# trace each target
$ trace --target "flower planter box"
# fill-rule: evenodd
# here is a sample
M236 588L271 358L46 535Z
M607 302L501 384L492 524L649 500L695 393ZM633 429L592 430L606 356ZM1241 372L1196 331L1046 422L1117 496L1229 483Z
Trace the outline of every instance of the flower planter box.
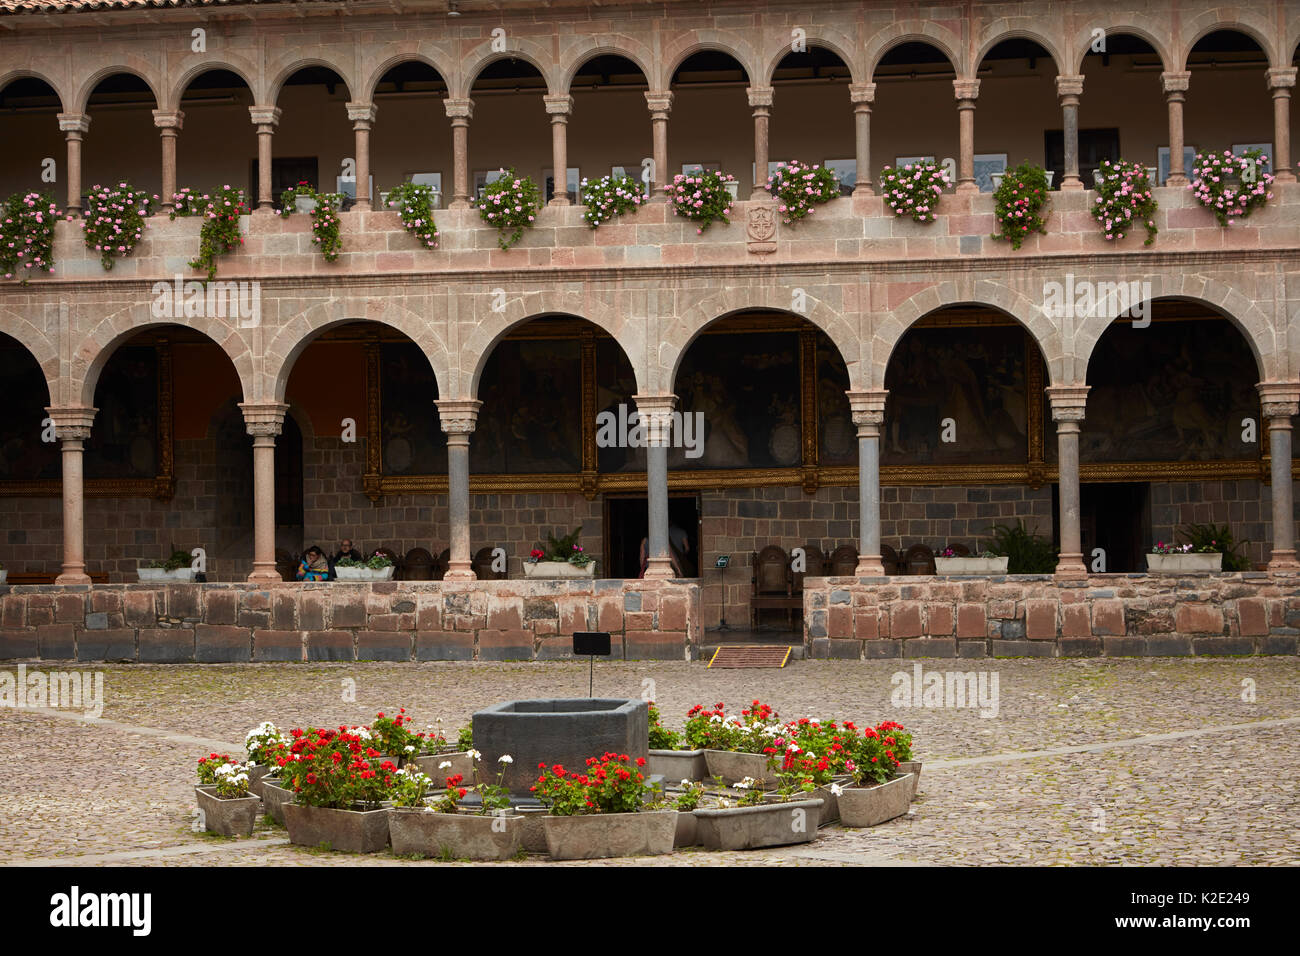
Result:
M1006 174L1005 172L995 172L990 174L993 186L995 192L1000 186ZM1048 189L1052 188L1054 177L1054 169L1045 171Z
M249 791L260 798L262 795L262 791L264 779L272 768L268 765L251 764L247 768L247 772L249 780Z
M739 196L739 181L730 181L722 183L724 186L732 200L737 200Z
M753 778L761 787L768 785L775 786L777 782L776 770L768 768L769 755L715 750L704 750L709 778L720 777L725 785L732 786L747 777Z
M444 813L421 808L395 808L390 811L388 822L390 839L394 855L418 854L432 859L448 853L455 858L479 861L512 859L522 847L523 817L517 815L503 816L484 816L466 813Z
M698 809L693 812L696 817L700 842L708 850L746 850L811 842L816 836L823 802L820 797L781 803L772 803L756 806Z
M552 579L571 579L594 578L595 569L596 565L594 561L582 568L565 561L542 561L536 562L524 561L523 566L525 578Z
M903 774L881 784L863 787L845 787L839 797L840 819L845 827L871 827L903 815L908 811L915 784L911 774Z
M391 565L381 569L373 569L365 567L335 567L335 578L340 581L387 581L392 579L395 568Z
M679 812L678 811L674 839L674 848L696 846L700 845L698 821L693 812Z
M554 860L574 860L646 855L665 855L672 852L677 830L676 821L678 810L664 810L632 813L596 814L568 816L544 816L543 821L548 853Z
M707 761L704 750L649 750L647 766L648 776L661 775L667 784L672 785L684 780L701 781L708 779L709 775Z
M992 558L976 557L935 557L936 574L943 575L1000 575L1008 573L1009 556Z
M1164 554L1147 554L1148 570L1151 573L1213 572L1222 570L1223 555L1219 552L1201 553L1190 553Z
M280 786L278 781L265 778L261 781L262 798L265 812L274 820L281 825L285 825L284 805L293 802L294 796L292 791Z
M205 830L224 836L251 836L258 813L260 801L256 795L236 798L223 798L216 796L216 786L197 786L195 790L198 807L202 813Z
M544 806L526 806L513 808L515 813L519 814L521 818L521 840L523 849L527 852L532 853L544 854L548 852L548 846L545 833L544 822L549 816L549 809Z
M137 568L139 581L194 581L195 572L191 567L169 570L158 568L142 568Z
M443 787L447 777L459 774L467 780L473 780L474 763L466 751L440 754L427 754L416 757L414 762L420 771L431 777L435 788ZM452 767L439 770L439 765L444 762L450 762Z
M316 209L318 204L316 199L299 196L295 196L294 201L295 211L299 213L310 213Z
M837 797L829 784L817 788L807 793L806 799L820 798L823 802L818 822L819 828L840 821L840 814ZM765 794L765 799L770 803L778 803L783 802L780 793L775 791ZM848 778L835 781L840 787L846 786Z
M911 799L915 799L919 790L919 783L921 772L922 762L917 760L900 762L897 773L902 774L911 774L913 777L913 784L912 788Z
M387 846L389 837L388 808L362 811L307 806L291 802L283 805L284 819L291 844L314 848L327 843L332 850L355 853L372 853L381 851Z

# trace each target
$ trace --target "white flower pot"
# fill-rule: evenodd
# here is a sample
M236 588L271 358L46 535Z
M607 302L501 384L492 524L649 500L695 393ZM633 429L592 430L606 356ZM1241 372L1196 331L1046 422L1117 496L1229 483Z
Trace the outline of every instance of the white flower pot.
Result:
M739 181L733 181L731 182L726 182L724 185L732 200L737 200L739 195Z
M7 579L7 569L0 569L0 585L5 584Z
M172 570L168 570L160 568L143 568L138 568L139 581L194 581L195 571L191 568L183 568Z
M1054 170L1047 170L1046 173L1047 184L1049 189L1052 187L1054 178Z
M996 191L1000 186L1002 181L1005 176L1005 173L999 172L990 173L993 190Z
M844 788L839 797L840 820L845 826L854 828L875 826L903 815L907 812L914 792L915 782L911 774L902 774L881 784Z
M989 558L981 557L939 557L935 557L936 574L943 575L998 575L1007 573L1009 557L1005 556Z
M1190 553L1162 554L1147 554L1148 572L1153 573L1210 572L1221 571L1223 555L1217 552L1203 553Z
M373 569L366 567L335 567L335 573L338 581L386 581L391 579L395 569L391 565L381 569Z
M595 569L596 565L594 561L581 568L568 562L554 561L543 561L535 562L525 561L523 567L526 578L551 579L559 579L564 578L571 579L594 578Z
M295 211L299 213L309 213L313 211L317 208L317 200L313 198L298 196L294 196Z

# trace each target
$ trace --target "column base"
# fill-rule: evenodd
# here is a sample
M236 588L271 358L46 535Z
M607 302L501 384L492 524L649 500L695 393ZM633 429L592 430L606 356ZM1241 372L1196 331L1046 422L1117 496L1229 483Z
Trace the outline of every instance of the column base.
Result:
M872 197L876 195L870 184L856 184L854 189L851 195L854 199L866 197Z
M1284 183L1292 183L1297 182L1297 177L1295 173L1289 170L1280 171L1275 174L1275 182Z
M1167 187L1185 187L1189 185L1190 181L1186 175L1175 175L1171 174L1166 180L1164 184Z
M960 181L956 186L954 191L959 194L966 193L976 193L980 192L978 184L973 180L968 181Z
M648 560L647 567L644 576L645 579L671 579L675 577L675 573L672 568L671 560L667 558L652 558Z
M263 584L284 583L282 576L273 566L269 568L255 564L254 569L250 574L247 579L249 583Z
M885 572L880 555L861 555L855 570L855 577L885 577Z
M54 583L58 585L71 586L88 586L93 583L91 578L84 571L84 569L68 570L61 573L56 577Z
M1300 562L1297 558L1297 551L1293 550L1272 550L1268 568L1269 572L1280 571L1287 571L1292 572L1300 570Z
M458 198L453 200L449 206L449 210L464 210L472 208L472 205L468 199L462 199Z
M546 205L550 207L567 206L572 205L571 201L566 197L553 197Z
M1054 574L1057 579L1071 580L1086 579L1089 575L1087 569L1083 562L1083 557L1081 553L1060 553L1058 560L1058 564Z
M1062 181L1060 187L1060 191L1077 191L1085 188L1081 179L1076 176L1065 176Z
M474 571L472 566L472 562L468 560L450 560L448 569L443 578L444 581L473 581L477 580L477 576Z
M252 215L264 216L267 215L273 215L275 211L273 203L269 203L265 205L257 205L252 211Z
M749 197L749 201L764 201L769 202L773 200L773 196L766 187L755 187Z
M364 200L366 201L357 200L353 205L350 211L357 212L369 212L373 211L371 200Z

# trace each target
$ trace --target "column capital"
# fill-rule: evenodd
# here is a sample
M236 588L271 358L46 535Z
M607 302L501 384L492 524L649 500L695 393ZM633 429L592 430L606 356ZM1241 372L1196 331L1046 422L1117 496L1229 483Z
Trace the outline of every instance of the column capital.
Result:
M448 434L470 435L475 429L478 415L482 402L474 399L435 399L434 403L438 412L441 429Z
M1162 90L1167 96L1171 94L1184 94L1188 91L1191 74L1189 70L1179 72L1161 72L1160 77Z
M1261 382L1256 385L1263 408L1263 414L1266 419L1283 418L1288 419L1300 413L1300 383L1276 382Z
M1078 97L1083 93L1084 75L1058 75L1055 79L1058 98L1063 98L1069 96Z
M851 101L855 106L864 104L869 105L874 103L876 90L876 83L867 83L865 84L850 84L849 88Z
M1045 389L1050 403L1053 420L1057 422L1080 422L1085 419L1086 397L1090 389L1088 385L1067 385L1065 386L1050 386Z
M155 127L162 129L172 129L179 130L183 128L183 123L185 115L183 111L177 110L166 111L162 110L154 110L152 112Z
M1267 88L1272 90L1295 88L1298 69L1294 67L1270 68L1266 71Z
M954 95L959 104L969 101L973 107L973 101L979 97L980 79L953 79Z
M651 446L664 446L668 444L670 427L673 415L678 399L674 393L664 395L634 395L633 399L641 421L646 425L647 444Z
M275 106L255 106L249 106L250 119L255 126L269 126L274 127L278 125L283 111Z
M773 106L774 89L770 87L747 87L747 94L750 107L754 109L769 109Z
M662 113L666 114L671 111L674 95L673 91L660 91L652 92L648 91L644 94L648 108L652 114Z
M85 114L71 113L59 113L57 116L60 132L77 132L83 134L87 133L90 125L91 117Z
M66 439L83 440L89 438L97 408L80 406L50 406L45 409L53 423L56 437L62 440Z
M885 407L888 392L883 389L869 389L867 390L848 390L846 394L850 402L852 418L856 425L879 425L883 423Z
M451 119L463 119L467 120L472 119L474 105L473 100L468 98L460 99L450 99L444 100L444 106L447 117Z
M279 435L289 406L283 403L238 403L244 416L247 434L254 437L273 437Z
M377 116L377 107L374 103L352 102L347 102L346 107L348 119L354 124L354 128L368 128L370 124L374 122Z
M574 101L572 96L567 94L558 94L552 95L548 94L543 97L546 112L554 122L556 117L572 115Z

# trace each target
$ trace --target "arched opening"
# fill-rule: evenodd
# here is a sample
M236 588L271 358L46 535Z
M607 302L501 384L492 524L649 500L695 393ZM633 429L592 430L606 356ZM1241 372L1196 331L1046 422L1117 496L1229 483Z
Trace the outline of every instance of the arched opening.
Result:
M1058 69L1047 49L1031 39L1017 37L1003 40L990 49L978 66L980 84L975 126L976 177L982 191L986 188L980 171L992 172L1005 159L1005 168L1013 168L1028 160L1053 172L1052 189L1059 189L1063 176L1063 151L1062 116L1055 85Z
M1250 542L1239 551L1251 565L1265 561L1271 537L1269 493L1262 481L1268 470L1262 461L1266 436L1256 384L1262 376L1245 336L1226 316L1202 303L1177 299L1159 299L1147 304L1147 316L1116 318L1098 340L1088 360L1087 379L1090 389L1080 438L1081 525L1085 564L1094 549L1101 549L1107 571L1144 571L1146 554L1157 540L1182 542L1179 532L1192 524L1228 525L1237 542Z
M439 196L439 205L446 207L452 190L452 155L451 132L444 105L448 90L445 80L436 69L423 61L411 60L396 64L386 71L377 84L372 98L377 110L371 133L371 167L376 192L372 193L377 207L379 194L398 184L410 181L434 187Z
M150 149L146 155L154 157L152 162L140 162L139 143L158 144L159 136L152 112L159 107L153 91L143 79L132 73L118 73L101 79L88 98L86 111L91 120L82 150L82 195L91 191L94 185L112 186L124 180L137 189L155 195L162 189L160 149Z
M349 185L355 188L355 182L343 182L349 172L344 160L354 160L355 140L345 107L351 97L346 83L335 70L320 66L308 66L296 71L286 79L279 92L275 104L283 111L273 138L273 153L271 173L271 193L274 205L278 208L280 194L303 181L323 193L346 192Z
M58 93L45 81L35 77L19 77L0 89L0 112L3 116L3 139L6 145L5 161L0 168L0 197L20 193L49 191L61 207L66 200L66 191L61 191L66 155L64 140L58 126L57 115L64 110Z
M568 125L568 163L578 171L578 183L583 177L594 182L605 176L627 175L642 183L643 162L652 155L651 128L645 95L649 84L638 66L626 57L607 54L591 57L577 70L569 90L573 98L573 113Z
M880 169L886 166L900 166L921 159L929 159L941 164L950 157L955 164L959 153L958 127L952 82L956 75L953 64L941 50L924 42L910 41L893 46L877 63L872 78L878 89L872 109L872 161L871 180L877 182ZM925 123L914 122L917 116L928 117Z
M1045 426L1043 396L1048 374L1039 346L1027 329L1009 315L993 307L973 304L944 307L921 318L899 339L888 360L884 382L888 393L881 432L882 548L886 573L914 573L933 564L934 555L949 547L975 554L992 549L997 524L1013 527L1022 522L1029 533L1049 541L1055 537L1052 487L1045 482L1044 449L1056 436ZM1038 571L1052 572L1055 560Z
M513 167L519 174L531 177L541 186L544 202L552 198L556 180L551 170L551 130L543 99L547 91L545 79L535 65L523 59L503 58L491 62L476 76L470 94L474 107L469 147L469 183L472 199L489 183L495 181L501 170Z
M813 165L823 165L834 170L839 180L842 194L851 194L856 177L856 167L853 112L848 90L851 79L850 70L838 54L821 46L809 45L805 51L785 54L773 73L773 121L770 135L769 168L774 171L779 162L797 160Z
M249 107L253 105L253 95L247 84L238 74L226 69L212 69L195 76L182 93L179 108L184 114L184 125L177 138L177 190L189 187L201 194L214 192L226 184L243 188L255 204L256 198L256 132L250 121Z
M674 71L669 88L674 93L669 132L669 167L661 178L670 183L674 175L701 169L733 174L740 183L741 195L747 195L753 168L753 119L746 89L751 82L743 66L730 54L716 50L701 50L687 57Z
M1163 66L1156 50L1145 40L1134 35L1108 32L1089 47L1081 67L1084 82L1079 104L1079 174L1085 188L1094 188L1096 172L1103 161L1122 159L1147 166L1160 167L1159 149L1168 145L1167 109L1160 91L1159 76ZM1167 148L1164 169L1168 169Z
M11 585L21 573L57 574L61 550L61 503L57 491L60 474L59 446L46 422L49 396L46 378L34 357L20 341L0 332L0 376L10 390L11 409L0 421L0 524L6 529L0 545L0 561L8 571Z
M1188 56L1186 68L1191 74L1184 112L1184 132L1185 154L1193 158L1196 152L1230 149L1238 156L1248 149L1259 149L1269 160L1268 170L1273 171L1274 136L1272 102L1265 80L1268 63L1267 56L1254 39L1237 30L1219 30L1208 34L1196 42ZM1194 164L1189 161L1185 167L1190 178Z

